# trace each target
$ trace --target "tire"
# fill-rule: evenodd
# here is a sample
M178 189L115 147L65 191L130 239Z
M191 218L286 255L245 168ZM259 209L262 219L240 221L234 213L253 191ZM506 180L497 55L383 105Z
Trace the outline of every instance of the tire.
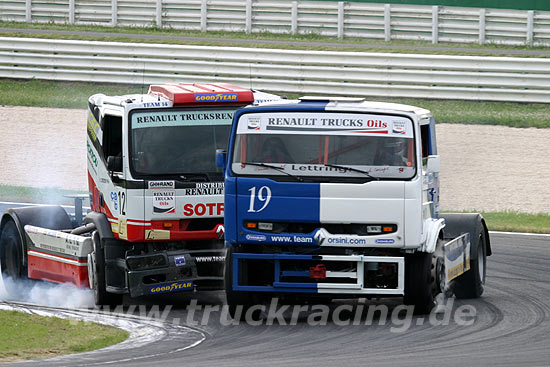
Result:
M414 314L429 314L435 305L435 296L441 291L435 274L437 265L437 258L434 254L418 252L405 257L405 287L404 304L409 305L414 305Z
M105 259L104 250L100 244L100 238L97 230L93 235L94 256L93 269L94 272L93 277L93 287L95 304L99 306L115 306L122 304L123 296L119 294L110 293L106 291L105 274Z
M472 239L470 249L470 270L458 277L452 284L452 289L457 299L464 299L478 298L483 294L486 275L487 238L483 226L480 220L477 224L475 232L471 237Z
M0 236L0 264L2 272L2 276L7 276L13 279L27 279L27 269L23 264L23 253L21 239L19 232L15 223L13 220L9 220L5 224Z
M230 316L237 321L244 321L246 313L253 304L254 306L255 298L253 293L247 292L233 291L233 286L232 282L233 276L233 247L229 247L227 251L224 273L224 278L226 297L226 301Z

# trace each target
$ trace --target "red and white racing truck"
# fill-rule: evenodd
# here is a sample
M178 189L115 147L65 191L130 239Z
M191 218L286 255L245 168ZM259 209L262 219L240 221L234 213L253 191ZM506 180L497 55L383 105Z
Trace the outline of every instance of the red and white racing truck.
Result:
M88 176L91 211L83 218L71 218L60 206L38 206L9 209L2 216L0 224L0 257L3 274L15 278L29 278L93 288L96 304L120 304L123 293L135 297L146 295L198 289L223 289L223 270L225 255L223 242L224 186L222 172L215 164L215 150L226 147L234 113L239 108L248 104L279 98L272 95L241 88L230 84L170 84L150 86L148 93L143 95L107 96L99 94L89 97L87 128L87 148Z

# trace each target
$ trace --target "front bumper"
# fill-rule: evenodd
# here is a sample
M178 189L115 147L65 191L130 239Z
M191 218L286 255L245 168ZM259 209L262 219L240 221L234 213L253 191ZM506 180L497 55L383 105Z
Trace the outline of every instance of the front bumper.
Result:
M173 293L186 291L215 290L223 289L223 274L226 250L223 248L219 249L184 250L174 251L160 251L153 253L150 257L165 258L161 265L150 268L140 268L136 266L129 268L127 259L106 260L106 291L113 293L130 294L131 297L135 297L165 293ZM148 258L144 255L143 260Z
M337 294L348 295L404 295L405 261L404 257L392 256L336 255L261 254L249 253L233 253L231 266L233 271L232 286L233 291L260 292ZM263 269L261 281L251 275L257 273L256 269ZM317 269L324 269L322 276L318 274ZM391 269L390 273L383 269ZM387 272L388 277L382 276Z

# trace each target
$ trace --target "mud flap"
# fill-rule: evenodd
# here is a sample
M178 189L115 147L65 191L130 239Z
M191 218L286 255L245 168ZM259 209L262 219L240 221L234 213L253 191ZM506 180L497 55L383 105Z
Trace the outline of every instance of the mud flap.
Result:
M446 275L446 282L447 284L470 269L470 233L465 233L460 236L448 242L444 246L444 252Z

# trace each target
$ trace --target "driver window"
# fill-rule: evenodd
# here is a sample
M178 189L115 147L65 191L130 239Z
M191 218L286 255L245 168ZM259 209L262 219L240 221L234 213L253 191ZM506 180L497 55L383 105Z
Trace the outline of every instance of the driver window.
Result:
M102 119L103 131L103 150L105 162L109 156L118 156L122 157L122 118L118 116L105 115Z
M427 162L427 158L430 154L429 149L429 142L430 144L429 138L430 134L429 129L429 124L425 124L420 126L421 135L422 149L422 164L425 169L426 167Z

